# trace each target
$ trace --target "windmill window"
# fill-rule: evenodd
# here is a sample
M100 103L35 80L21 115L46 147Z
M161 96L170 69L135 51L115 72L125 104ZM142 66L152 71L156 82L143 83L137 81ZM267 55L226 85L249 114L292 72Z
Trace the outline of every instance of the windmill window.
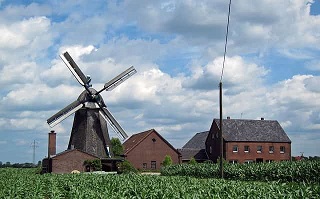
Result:
M233 152L238 152L238 147L239 146L235 145L233 147Z
M151 169L156 169L156 161L151 161Z
M285 146L280 146L280 153L285 153Z
M269 153L274 153L274 146L269 146Z
M212 146L210 146L209 149L211 151L209 151L211 155L212 151Z
M244 146L244 152L248 153L250 151L250 147L248 146Z
M261 153L262 151L262 146L257 146L257 153Z

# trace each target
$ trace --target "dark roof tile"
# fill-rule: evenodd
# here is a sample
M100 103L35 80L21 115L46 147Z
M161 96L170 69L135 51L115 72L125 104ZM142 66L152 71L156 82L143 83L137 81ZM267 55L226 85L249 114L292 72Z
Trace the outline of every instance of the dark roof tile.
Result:
M205 146L205 142L208 135L209 131L205 131L205 132L196 133L182 148L197 149L203 149L207 148Z
M254 120L232 119L223 119L223 136L225 141L241 141L264 142L291 142L291 141L281 126L278 121L272 120ZM219 127L220 121L219 119L214 119L214 123Z

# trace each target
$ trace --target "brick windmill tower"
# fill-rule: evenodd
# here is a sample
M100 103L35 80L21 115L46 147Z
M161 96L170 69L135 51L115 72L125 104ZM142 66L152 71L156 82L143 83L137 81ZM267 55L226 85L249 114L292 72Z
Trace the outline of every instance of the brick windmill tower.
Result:
M60 55L61 58L79 83L86 89L79 95L78 99L52 116L47 121L50 127L53 127L74 113L75 113L71 134L68 146L68 149L78 149L84 152L91 154L100 158L111 157L112 155L109 148L111 144L107 126L107 122L121 138L126 139L128 136L107 108L100 94L103 91L110 91L137 72L133 66L129 68L105 84L101 90L97 91L91 87L90 82L91 80L89 76L85 76L69 54L68 51Z

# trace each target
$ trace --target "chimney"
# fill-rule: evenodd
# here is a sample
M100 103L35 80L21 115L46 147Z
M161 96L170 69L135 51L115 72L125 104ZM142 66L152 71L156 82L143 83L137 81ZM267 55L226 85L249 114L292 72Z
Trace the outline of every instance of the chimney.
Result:
M230 119L230 116L227 116L227 119Z
M264 120L263 116L262 118L261 116L261 120Z
M50 158L50 156L56 155L56 134L53 129L50 133L47 134L49 135L48 138L49 138L48 143L48 158Z

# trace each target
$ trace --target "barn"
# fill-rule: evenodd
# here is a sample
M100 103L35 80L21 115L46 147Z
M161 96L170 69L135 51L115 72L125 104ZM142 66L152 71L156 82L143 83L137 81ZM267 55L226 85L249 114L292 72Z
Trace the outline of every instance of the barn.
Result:
M159 170L166 155L170 156L173 164L177 164L181 162L181 156L179 152L167 141L154 129L152 129L139 133L133 135L123 143L124 149L124 153L125 159L132 163L134 167L140 170Z

